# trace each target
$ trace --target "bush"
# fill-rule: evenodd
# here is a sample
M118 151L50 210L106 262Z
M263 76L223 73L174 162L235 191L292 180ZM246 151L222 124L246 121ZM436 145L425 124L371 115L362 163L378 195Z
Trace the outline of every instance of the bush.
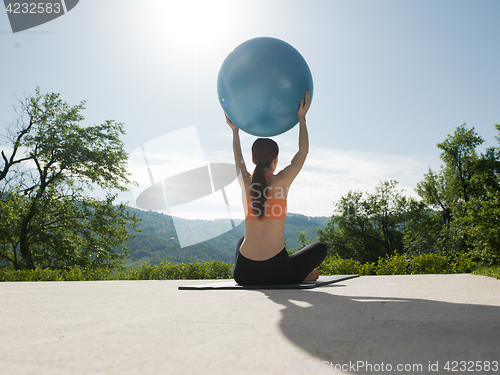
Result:
M393 254L384 258L379 258L376 269L376 275L403 275L408 274L408 263L407 254L398 254L395 252Z
M470 272L474 266L473 256L470 252L450 253L443 252L436 254L424 254L408 259L407 254L400 254L394 253L391 255L383 258L379 258L377 264L370 262L363 264L358 261L351 259L343 259L338 256L328 256L322 264L318 268L321 275L355 274L362 275L370 275L374 274L381 275L431 274L460 273L466 273Z
M474 270L472 273L476 275L482 275L492 277L496 277L494 278L500 279L500 265L488 266L490 265L482 264L479 264L475 265Z
M154 266L147 263L141 263L139 267L135 269L130 269L127 279L132 280L152 280L161 279L160 275L158 271L158 266L154 265Z
M424 254L414 257L411 261L411 269L413 274L435 274L458 273L463 273L470 272L474 266L473 258L471 252L464 252L450 253L442 252L437 254Z
M375 267L375 263L369 262L363 264L356 260L350 259L343 259L336 255L334 256L328 256L322 263L318 268L321 275L343 275L352 274L365 275L369 275L373 273Z
M197 261L196 263L182 264L180 266L182 276L183 275L182 279L225 279L232 278L232 265L228 263L218 262L220 261L200 262Z
M439 253L440 254L422 254L414 257L411 261L411 269L413 274L444 274L449 273L449 269L448 260L443 254Z
M456 253L452 255L451 259L450 272L453 273L467 273L471 272L475 265L473 258L473 254L470 252L459 252L461 253Z
M150 265L146 263L142 263L139 268L133 269L116 271L99 269L85 269L75 268L68 270L52 270L48 269L24 270L0 269L0 281L84 281L107 280L165 280L188 279L228 279L232 278L233 265L229 263L225 263L217 261L210 261L176 265L169 262L164 262L159 265Z
M233 264L218 261L200 262L194 263L173 264L169 262L163 262L158 265L151 265L143 262L138 268L118 270L102 269L88 269L74 268L67 270L52 270L48 269L26 270L15 270L5 267L0 267L0 281L82 281L105 280L167 280L190 279L232 279ZM402 275L411 273L416 274L430 274L461 273L470 272L475 265L471 252L451 253L442 252L437 254L424 254L413 257L409 262L406 254L399 254L395 253L385 258L379 258L376 266L373 262L364 263L351 259L342 259L338 255L328 256L318 268L321 275L344 275L348 274L369 275Z

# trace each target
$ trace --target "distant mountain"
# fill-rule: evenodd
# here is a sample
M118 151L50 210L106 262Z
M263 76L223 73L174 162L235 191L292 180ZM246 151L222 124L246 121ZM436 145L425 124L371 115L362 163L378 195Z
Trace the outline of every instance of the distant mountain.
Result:
M177 263L217 260L234 264L235 248L237 241L244 233L244 223L240 222L235 228L213 239L191 246L181 248L178 240L173 221L171 216L152 211L144 211L133 208L128 209L140 219L139 228L143 231L135 234L135 238L129 239L127 246L130 250L126 263L136 265L140 262L147 262L151 264L157 264L163 261ZM287 249L292 249L299 246L296 237L297 231L304 231L308 233L307 239L314 242L317 236L316 229L325 226L330 217L308 217L303 215L288 213L285 223L285 234ZM193 229L194 233L202 233L212 230L219 221L222 229L227 225L227 220L186 220L186 225Z

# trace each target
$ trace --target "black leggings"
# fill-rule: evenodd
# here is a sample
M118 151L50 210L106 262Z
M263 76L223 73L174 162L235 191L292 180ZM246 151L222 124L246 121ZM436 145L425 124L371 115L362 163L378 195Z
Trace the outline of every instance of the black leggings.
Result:
M269 259L261 261L252 260L245 257L240 253L240 247L245 237L241 237L238 242L236 250L235 265L233 276L236 282L241 285L280 285L300 283L306 278L313 269L320 265L326 256L327 250L326 245L320 242L310 244L290 256L284 247L281 252Z

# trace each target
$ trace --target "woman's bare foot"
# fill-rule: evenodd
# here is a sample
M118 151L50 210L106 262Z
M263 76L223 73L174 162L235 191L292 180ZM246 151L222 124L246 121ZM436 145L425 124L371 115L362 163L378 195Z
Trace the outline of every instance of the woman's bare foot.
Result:
M303 280L306 281L316 281L319 277L319 271L316 269L315 269Z

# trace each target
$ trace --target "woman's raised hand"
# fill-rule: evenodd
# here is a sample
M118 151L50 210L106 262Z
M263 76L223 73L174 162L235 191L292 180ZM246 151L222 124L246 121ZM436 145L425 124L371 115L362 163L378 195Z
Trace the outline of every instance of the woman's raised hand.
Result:
M305 97L305 99L301 99L300 108L299 106L298 115L300 119L300 117L304 118L310 107L310 91L307 91Z
M240 129L235 125L231 122L231 120L226 116L228 115L225 115L226 121L226 122L230 127L233 130L235 130Z

